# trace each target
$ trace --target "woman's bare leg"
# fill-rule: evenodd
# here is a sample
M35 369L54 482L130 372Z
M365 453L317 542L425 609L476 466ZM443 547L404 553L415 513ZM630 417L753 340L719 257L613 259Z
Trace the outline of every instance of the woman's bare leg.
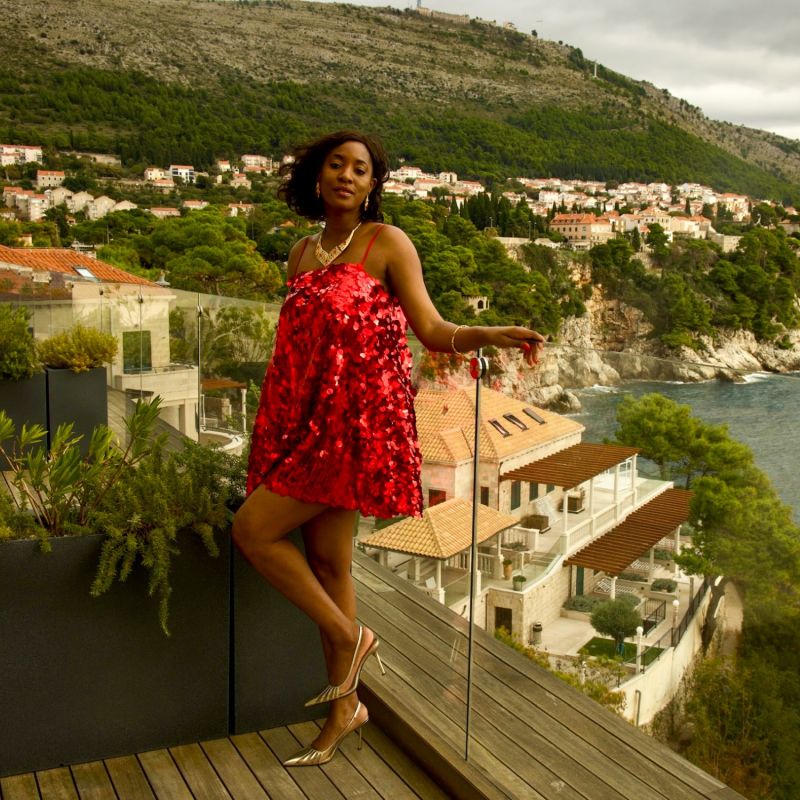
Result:
M329 651L326 657L330 681L337 684L346 681L357 640L357 627L352 616L343 612L321 584L301 552L286 538L291 531L326 511L328 507L321 504L311 504L275 494L260 486L251 493L234 518L232 534L234 542L248 560L272 585L312 619L325 634Z
M302 530L308 563L325 591L349 620L355 623L356 613L356 598L351 572L354 529L356 512L330 508L303 523ZM359 698L354 693L331 703L327 720L320 734L311 745L320 750L328 748L352 718ZM323 649L330 674L332 669L335 650L325 630L320 627Z

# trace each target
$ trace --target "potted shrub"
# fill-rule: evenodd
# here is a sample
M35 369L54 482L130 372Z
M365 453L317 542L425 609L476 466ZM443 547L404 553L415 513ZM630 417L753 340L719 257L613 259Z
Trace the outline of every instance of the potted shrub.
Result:
M14 425L0 412L0 451L13 467L0 491L0 632L4 652L0 699L5 721L0 731L0 776L227 735L229 729L230 545L218 548L213 533L227 526L227 487L223 454L190 444L183 451L170 453L150 432L159 411L158 402L138 404L127 424L127 445L121 446L107 427L101 425L92 433L86 457L79 454L79 438L69 424L58 427L48 456L42 426L26 427L13 444Z
M46 425L46 407L45 376L36 353L35 343L29 329L29 313L24 307L0 303L0 407L19 429L24 423ZM0 457L0 470L7 469L7 463Z
M515 574L512 579L514 591L515 590L520 592L526 581L526 577L521 574Z
M52 433L63 423L72 423L74 432L83 437L80 445L82 454L86 454L91 435L96 426L107 423L107 378L104 365L114 360L118 346L117 339L112 335L90 327L76 324L72 328L41 341L37 346L39 358L46 368L47 382L48 431Z
M510 558L505 558L503 562L503 575L504 579L511 579L512 575L513 567L513 562Z

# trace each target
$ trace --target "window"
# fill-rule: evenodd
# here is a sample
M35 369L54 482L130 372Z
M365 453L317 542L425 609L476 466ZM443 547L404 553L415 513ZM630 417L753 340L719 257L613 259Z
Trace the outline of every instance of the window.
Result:
M555 485L549 484L547 484L546 487L546 493L549 493L555 490Z
M489 504L489 487L481 486L480 489L480 504L488 506Z
M501 435L505 438L511 435L511 433L496 419L490 419L489 422Z
M444 502L447 498L446 491L437 489L429 489L428 496L428 506L430 507Z
M150 331L132 331L123 333L123 373L138 373L152 370L151 337Z
M539 497L539 484L534 482L529 482L529 501L533 501Z
M527 430L528 426L516 416L512 414L504 414L503 417L514 425L521 430Z
M514 510L520 507L521 503L521 481L512 481L511 488L511 510Z
M523 409L523 413L541 425L546 424L546 420L531 408L527 407Z

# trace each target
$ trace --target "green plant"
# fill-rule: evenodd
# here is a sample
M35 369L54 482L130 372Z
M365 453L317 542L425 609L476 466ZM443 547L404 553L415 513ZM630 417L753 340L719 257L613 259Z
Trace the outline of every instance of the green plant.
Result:
M2 475L8 489L0 506L0 537L39 538L45 551L49 549L50 536L100 534L105 536L91 593L96 597L109 589L114 580L125 581L138 561L149 573L148 591L157 597L160 627L168 634L169 575L172 556L177 554L177 532L188 529L201 538L210 555L218 554L213 532L226 526L230 514L226 505L242 492L242 461L189 442L180 452L165 452L163 437L154 438L151 432L159 411L159 400L139 403L126 423L128 445L120 446L108 426L97 426L91 438L86 456L82 457L71 424L58 427L48 456L43 441L46 432L39 426L24 427L12 445L6 444L14 435L14 426L0 410L0 453L8 459L11 469Z
M21 380L29 378L37 372L41 371L41 366L36 355L35 343L29 331L29 312L24 307L7 304L0 304L0 380Z
M85 533L90 514L102 505L113 486L128 477L126 473L146 456L151 445L151 431L159 410L159 404L157 400L150 403L139 403L126 423L129 443L123 448L114 441L114 433L106 426L98 426L93 432L86 455L82 457L78 445L81 437L73 435L73 424L62 424L57 428L48 454L44 441L47 432L41 425L23 425L16 440L14 425L4 412L0 410L0 452L8 461L11 470L2 477L20 515L14 522L23 536L35 532L47 547L48 537L80 534Z
M677 581L670 579L657 579L652 582L651 587L652 591L659 591L672 593L677 589Z
M628 603L620 599L601 603L593 610L590 621L592 626L600 633L613 637L618 654L624 653L624 640L635 633L637 626L641 625L641 617Z
M177 538L179 531L190 531L199 537L210 555L217 556L219 552L213 533L224 528L230 517L225 503L230 494L230 485L225 479L225 454L188 442L182 452L166 453L162 441L156 441L147 454L129 474L126 480L115 483L102 506L89 517L88 529L105 535L97 571L91 590L92 595L97 596L108 590L115 580L126 581L138 559L149 571L148 592L158 597L159 619L163 632L168 633L168 605L171 592L169 573L172 556L178 555Z
M563 605L563 608L567 610L573 610L581 612L591 612L599 602L603 602L600 598L592 597L585 595L575 595L567 600Z
M519 574L512 577L512 581L515 589L519 589L526 581L526 576Z
M648 579L642 575L638 573L632 572L623 572L618 575L618 579L637 582L644 582L646 583Z
M117 353L118 343L114 336L90 327L77 324L68 330L44 340L38 344L39 357L46 366L56 368L67 368L77 373L87 371L112 361Z

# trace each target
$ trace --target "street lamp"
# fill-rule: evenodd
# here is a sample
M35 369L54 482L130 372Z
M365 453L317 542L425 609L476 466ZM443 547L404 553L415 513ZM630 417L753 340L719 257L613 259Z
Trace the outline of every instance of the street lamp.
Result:
M642 670L642 639L644 632L643 626L639 625L636 629L637 640L636 647L636 673L639 674Z

